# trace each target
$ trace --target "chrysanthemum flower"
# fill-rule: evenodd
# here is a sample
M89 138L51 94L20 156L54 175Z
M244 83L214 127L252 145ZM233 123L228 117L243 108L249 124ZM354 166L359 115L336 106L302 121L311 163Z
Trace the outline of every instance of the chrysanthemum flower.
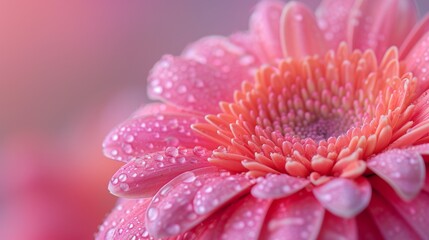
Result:
M207 37L189 46L180 57L166 56L155 65L149 77L149 96L162 102L150 104L137 111L131 118L112 131L103 143L106 156L127 162L112 178L109 188L112 193L123 198L101 227L98 239L154 239L163 238L188 239L427 239L429 235L429 182L426 177L425 159L429 154L429 115L428 102L429 32L429 21L426 17L418 25L414 2L407 0L323 0L315 15L302 4L291 2L286 5L273 1L263 1L256 8L250 22L250 31L228 37Z

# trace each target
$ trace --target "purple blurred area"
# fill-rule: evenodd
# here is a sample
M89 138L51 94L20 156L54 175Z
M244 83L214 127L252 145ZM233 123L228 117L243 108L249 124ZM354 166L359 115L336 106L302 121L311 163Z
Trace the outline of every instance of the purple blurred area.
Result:
M249 16L257 0L175 1L160 0L144 1L65 1L1 0L0 5L0 191L0 239L67 239L91 239L96 228L116 200L107 193L107 184L112 174L119 164L104 158L101 154L101 141L110 129L124 119L146 99L146 77L151 67L164 54L178 54L190 43L206 35L227 35L247 28ZM429 0L418 0L421 14L429 10ZM319 0L305 0L314 9Z

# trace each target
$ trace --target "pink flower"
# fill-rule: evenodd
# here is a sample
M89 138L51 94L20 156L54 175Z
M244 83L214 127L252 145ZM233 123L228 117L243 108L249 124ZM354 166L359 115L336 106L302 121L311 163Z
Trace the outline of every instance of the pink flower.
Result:
M261 1L252 15L249 32L235 34L229 37L207 37L189 46L180 57L167 56L155 65L149 77L149 96L166 104L156 103L145 106L109 134L104 143L105 155L127 163L112 177L109 188L112 193L123 198L100 228L98 238L142 239L165 238L188 239L425 239L429 234L429 182L426 177L425 159L429 154L428 65L429 17L424 18L418 25L414 2L409 0L376 1L324 0L316 11L316 16L301 3L291 2L286 5L275 1Z

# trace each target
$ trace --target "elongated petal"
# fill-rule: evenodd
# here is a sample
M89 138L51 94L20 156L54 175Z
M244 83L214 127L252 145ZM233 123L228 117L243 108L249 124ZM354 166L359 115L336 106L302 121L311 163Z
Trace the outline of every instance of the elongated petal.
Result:
M151 235L156 238L161 238L175 236L189 230L211 215L209 214L199 215L194 211L193 200L195 195L201 187L207 180L220 175L216 168L212 167L209 167L186 172L180 175L162 187L154 197L148 208L146 215L146 225L150 234Z
M206 214L212 212L218 208L222 206L228 202L239 197L248 192L250 188L253 184L250 180L243 175L233 175L231 176L222 176L211 179L205 183L203 187L196 193L194 200L194 206L197 213L201 215Z
M410 31L417 21L417 10L413 0L361 0L363 1L358 1L354 8L352 18L349 23L349 42L351 42L353 48L364 50L371 48L375 51L378 58L380 59L388 47L395 45L400 46L406 36Z
M392 149L377 155L369 160L368 161L368 168L370 169L389 184L403 200L411 200L422 190L425 178L425 167L423 159L419 153L409 150Z
M406 202L399 198L393 190L385 182L380 179L375 178L371 182L375 189L384 197L409 224L411 228L413 228L421 237L423 239L429 235L429 228L426 226L429 226L429 208L427 207L429 203L429 194L425 192L421 192L416 198L409 202Z
M374 220L368 209L366 209L360 214L355 218L357 223L359 239L372 240L376 240L383 239L383 237Z
M260 232L264 224L265 218L271 204L271 200L264 200L255 198L249 195L230 207L228 207L234 210L229 214L227 220L224 225L220 239L229 240L255 240L259 239Z
M270 0L268 1L261 1L256 7L254 12L251 17L250 24L250 31L256 36L258 40L258 44L260 44L264 52L265 62L269 62L275 59L278 59L282 57L282 51L280 41L280 18L284 3L277 1Z
M407 66L407 70L411 71L417 78L418 82L417 81L418 86L416 92L417 96L422 93L426 91L429 87L429 48L427 47L429 43L429 32L426 32L422 38L417 42L411 50L405 59L405 62Z
M302 189L310 183L308 179L292 177L286 174L278 175L272 174L267 176L260 182L252 188L252 195L259 198L266 199L275 199L289 196L297 192Z
M103 224L99 227L99 231L94 239L99 240L110 240L117 239L116 236L119 236L120 227L118 225L120 222L122 227L124 222L130 223L133 222L133 226L131 230L135 227L135 228L142 228L142 239L150 239L145 229L144 222L139 221L138 224L133 217L138 217L137 215L145 211L150 201L147 199L129 200L131 199L121 199L116 206L105 220ZM121 235L125 230L122 228Z
M407 239L419 239L419 237L400 215L398 214L388 202L376 193L374 193L369 206L369 211L373 217L374 220L385 240L386 239L398 240Z
M323 32L326 40L330 49L337 49L340 43L347 40L347 36L348 24L350 17L351 12L356 0L322 0L316 11L317 18L319 27Z
M416 25L414 27L407 36L403 43L400 47L400 59L404 59L419 41L429 30L429 14L426 14L424 18Z
M207 65L194 60L184 59L180 57L164 56L154 67L151 72L148 79L149 83L148 92L149 96L153 99L158 99L183 109L203 113L215 113L221 111L218 105L220 101L232 101L234 91L240 88L242 82L250 77L242 72L238 73L235 65L227 66L221 71ZM239 61L239 56L236 60Z
M332 213L337 216L344 218L350 218L355 216L365 209L368 205L371 198L371 187L368 181L364 178L357 179L353 180L344 178L336 178L323 185L318 187L313 190L315 196L324 207Z
M311 10L307 8L304 4L296 2L289 2L284 8L282 13L280 31L283 55L297 58L302 58L309 55L313 55L317 54L321 57L327 50L327 45L322 32L318 26L314 15Z
M164 151L145 155L141 158L130 161L118 170L113 176L109 184L109 189L112 194L122 197L151 197L165 184L175 177L184 172L195 169L209 166L207 159L211 154L211 152L199 147L192 149L178 149L173 147L169 147Z
M329 213L330 212L325 212L323 223L320 233L318 237L319 240L329 240L333 239L356 240L358 239L358 234L356 222L355 218L347 219L338 217Z
M309 240L316 239L319 233L323 221L324 213L324 209L311 193L302 191L288 198L280 199L274 202L271 208L263 231L261 235L261 239L286 239Z
M148 153L164 150L166 147L173 146L192 147L198 145L207 147L214 146L213 144L195 134L190 128L191 124L204 121L201 117L194 116L186 114L166 113L159 113L156 115L144 115L132 118L113 129L105 139L103 145L103 151L106 156L113 159L127 162L133 158L140 157Z

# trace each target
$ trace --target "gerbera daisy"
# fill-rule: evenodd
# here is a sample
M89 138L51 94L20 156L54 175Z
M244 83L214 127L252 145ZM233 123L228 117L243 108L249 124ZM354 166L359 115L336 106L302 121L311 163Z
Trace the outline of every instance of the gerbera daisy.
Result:
M352 1L324 0L316 11L316 16L302 4L294 2L261 1L252 15L249 32L235 34L229 37L208 37L191 44L180 57L166 56L156 64L149 76L149 96L164 103L147 104L108 135L103 145L106 156L127 163L113 176L108 189L122 199L100 228L98 238L133 239L369 239L427 239L429 235L429 183L426 177L425 156L429 155L428 69L429 59L428 17L417 24L415 3L409 0Z

